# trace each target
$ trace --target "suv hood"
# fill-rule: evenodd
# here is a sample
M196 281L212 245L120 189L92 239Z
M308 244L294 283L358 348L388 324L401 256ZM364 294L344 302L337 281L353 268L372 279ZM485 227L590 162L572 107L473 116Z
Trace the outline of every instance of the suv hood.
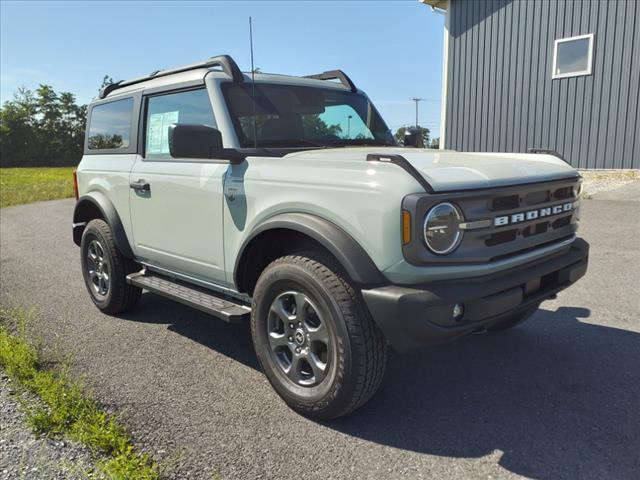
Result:
M372 153L401 155L409 161L431 185L436 192L498 187L570 178L578 176L577 171L561 159L549 154L462 152L442 150L389 147L374 147L354 148L348 147L297 152L286 157L366 162L366 155Z

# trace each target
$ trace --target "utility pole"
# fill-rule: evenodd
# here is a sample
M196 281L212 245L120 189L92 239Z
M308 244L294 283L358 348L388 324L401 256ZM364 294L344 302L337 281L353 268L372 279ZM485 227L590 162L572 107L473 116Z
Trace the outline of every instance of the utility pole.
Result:
M419 128L418 121L418 106L419 102L424 100L424 98L423 98L416 97L411 99L415 102L415 126L417 130Z

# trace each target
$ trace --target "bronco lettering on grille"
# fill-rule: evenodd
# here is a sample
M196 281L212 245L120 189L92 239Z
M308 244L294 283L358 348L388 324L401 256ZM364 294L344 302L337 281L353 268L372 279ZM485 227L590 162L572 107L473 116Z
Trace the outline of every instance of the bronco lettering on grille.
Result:
M494 220L494 226L504 226L545 217L552 216L574 210L574 205L571 201L567 203L561 204L550 207L546 207L538 209L521 212L503 216L495 217Z

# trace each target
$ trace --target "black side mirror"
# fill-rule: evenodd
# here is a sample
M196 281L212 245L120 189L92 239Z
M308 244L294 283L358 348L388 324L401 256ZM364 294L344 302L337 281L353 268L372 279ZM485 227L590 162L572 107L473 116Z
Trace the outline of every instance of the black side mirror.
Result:
M421 147L424 145L419 145L422 143L421 140L418 129L414 128L407 128L405 132L404 141L404 147Z
M239 163L243 161L246 156L234 149L227 149L223 147L222 136L220 131L214 128L205 125L187 124L174 124L169 126L168 136L170 155L175 158L214 159L219 159L228 160L232 163Z

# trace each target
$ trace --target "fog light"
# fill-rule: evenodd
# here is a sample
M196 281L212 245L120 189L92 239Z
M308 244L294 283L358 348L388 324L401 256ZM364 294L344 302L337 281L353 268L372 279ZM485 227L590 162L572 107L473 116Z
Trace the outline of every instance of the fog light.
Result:
M464 305L460 303L454 305L452 312L453 319L458 322L461 320L464 314Z

